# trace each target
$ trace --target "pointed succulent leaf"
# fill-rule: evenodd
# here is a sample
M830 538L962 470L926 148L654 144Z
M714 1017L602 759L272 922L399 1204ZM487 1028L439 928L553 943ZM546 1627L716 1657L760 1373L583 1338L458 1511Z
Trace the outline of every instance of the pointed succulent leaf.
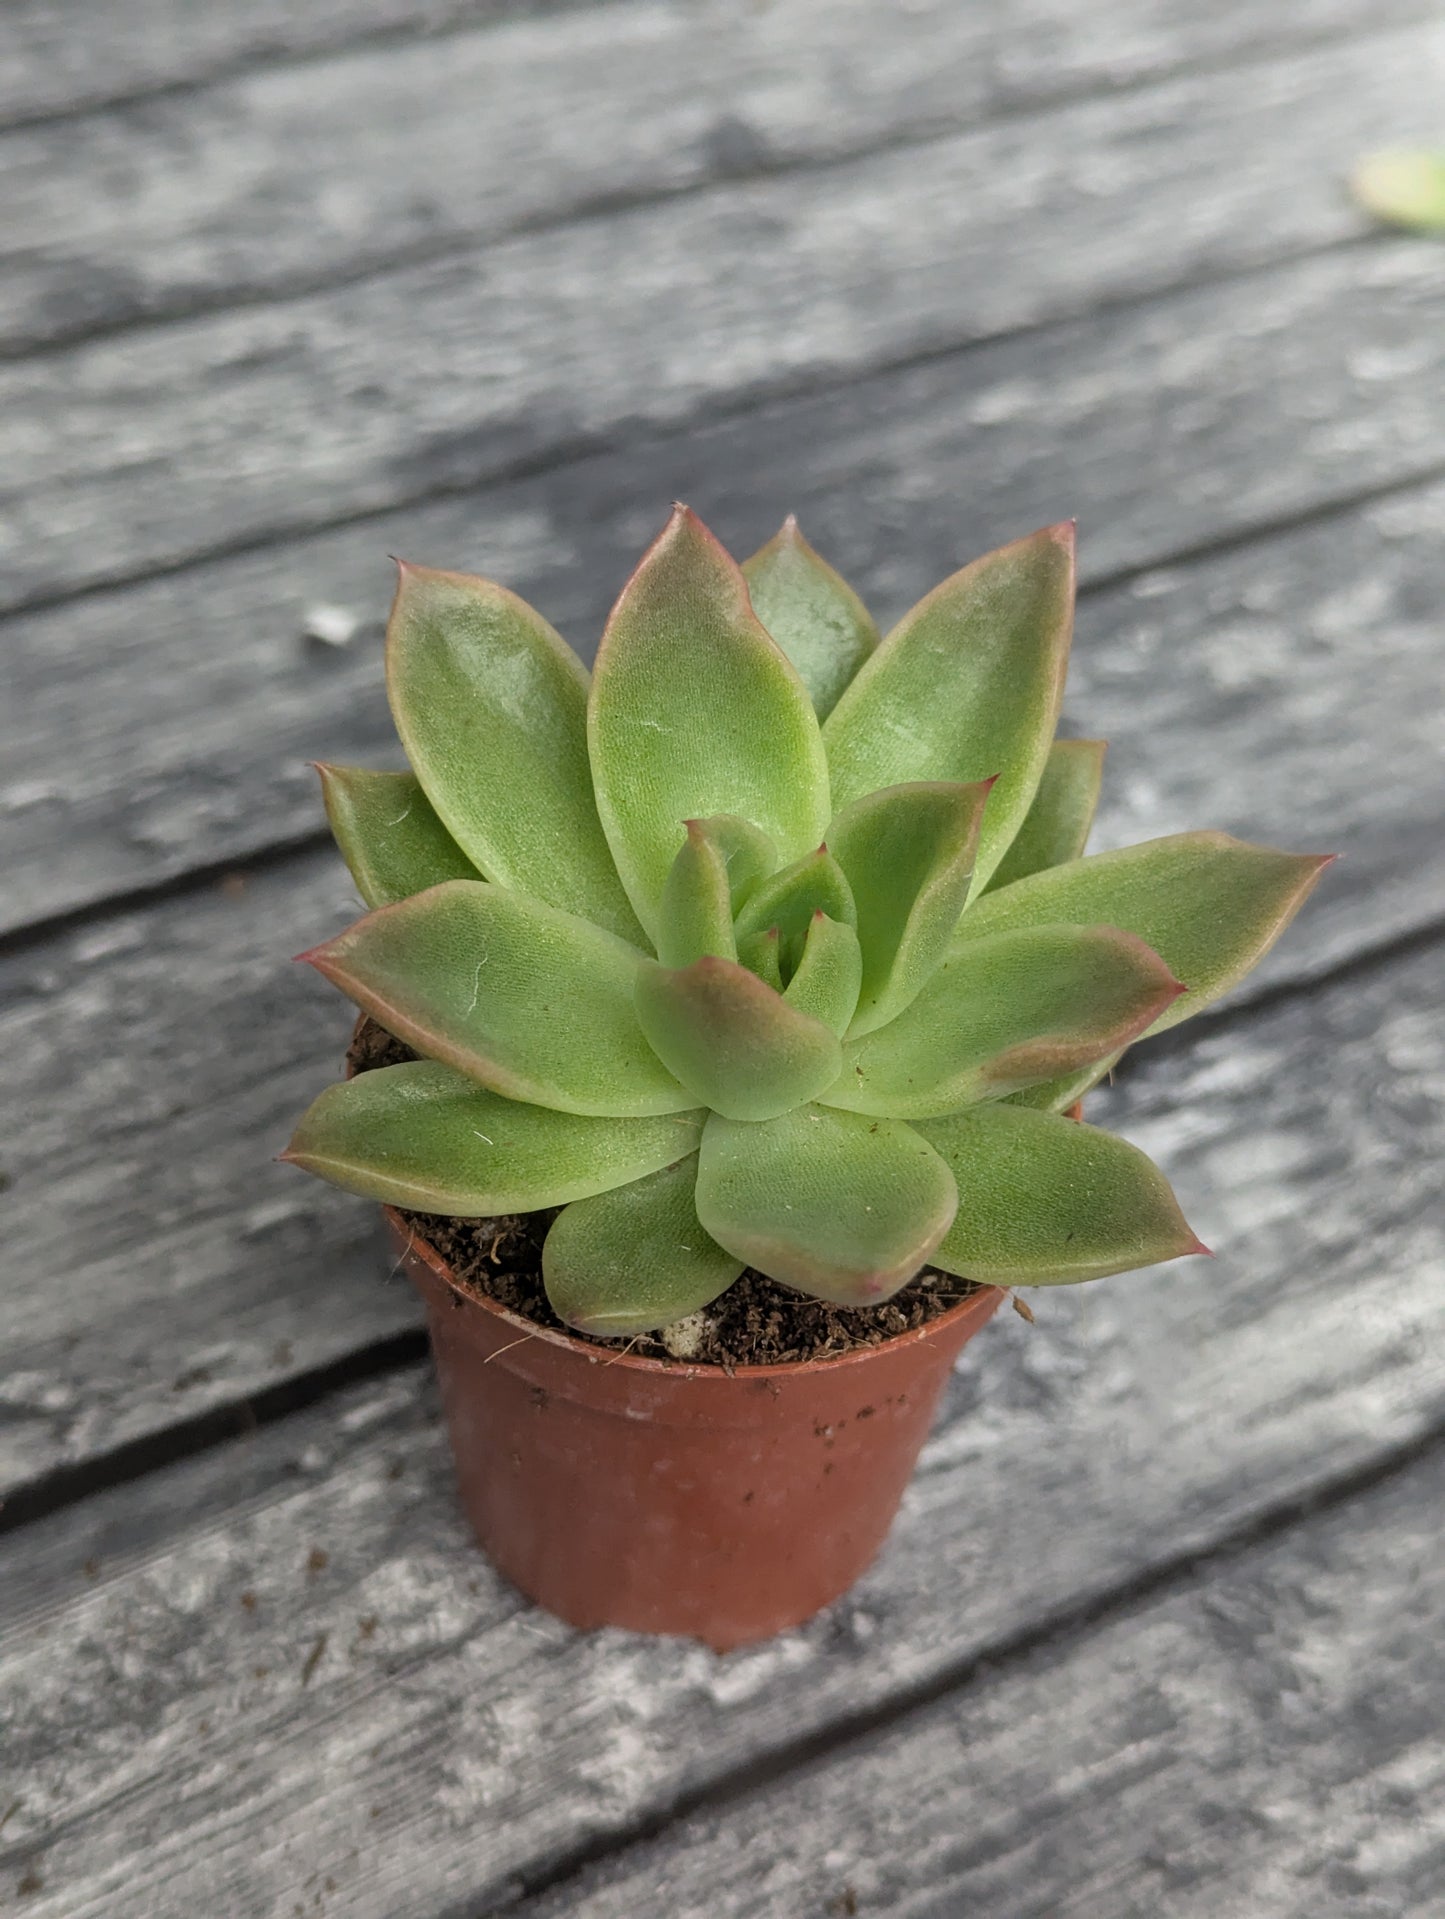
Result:
M856 923L856 908L846 877L827 845L822 846L771 876L758 886L738 916L736 929L739 942L775 927L779 930L782 975L787 980L798 964L815 912L822 911L830 918L851 925Z
M825 718L862 664L878 644L878 628L858 595L803 537L794 516L789 516L778 533L742 566L755 613L798 670L820 719Z
M1153 948L1188 989L1154 1020L1150 1032L1170 1027L1217 999L1253 967L1295 915L1330 857L1294 856L1214 832L1192 832L1090 856L1033 875L971 904L960 922L956 943L1035 925L1103 923L1132 931Z
M980 825L992 781L971 783L917 782L881 789L847 806L829 826L829 845L848 880L856 903L864 972L853 1032L866 1033L896 1017L912 1000L946 952L968 895Z
M387 681L392 713L411 766L451 836L485 877L590 920L637 943L642 935L617 877L594 802L586 743L587 675L579 659L544 619L521 599L484 578L403 565L387 635Z
M743 1263L712 1241L697 1219L694 1197L698 1160L696 1154L631 1183L569 1205L554 1221L543 1247L542 1264L545 1287L553 1310L569 1325L598 1336L627 1337L661 1328L708 1305L739 1277Z
M324 1091L304 1115L283 1157L347 1190L397 1206L461 1217L486 1217L558 1205L638 1179L696 1149L703 1115L697 1112L628 1119L585 1117L506 1099L444 1064L416 1061L366 1072Z
M765 1125L742 1125L713 1114L705 1125L696 1194L697 1214L714 1239L747 1264L808 1294L846 1306L872 1305L898 1291L928 1260L953 1219L957 1198L952 1176L938 1153L907 1125L807 1105Z
M784 995L786 1002L818 1019L840 1035L846 1031L857 1004L862 971L862 957L855 929L819 911L815 914L804 944L802 956Z
M598 808L622 880L644 925L655 928L662 889L688 818L717 813L737 814L771 836L781 858L792 859L820 840L829 812L827 774L816 716L798 674L752 612L741 571L695 515L679 507L628 583L611 614L599 648L588 708L588 737Z
M507 1096L578 1114L641 1115L681 1111L697 1104L665 1070L643 1035L633 1004L634 983L645 958L634 948L590 923L499 886L457 880L371 914L305 957L396 1037Z
M706 833L700 821L687 821L685 838L672 863L659 900L656 943L659 958L665 967L683 968L705 955L736 959L732 902L725 854L716 839Z
M732 923L737 913L777 864L776 851L768 837L747 821L727 814L685 821L686 836L670 868L659 906L658 955L664 966L681 967L706 954L730 958L737 956Z
M1042 1111L1060 1113L1069 1111L1091 1090L1109 1076L1122 1056L1122 1050L1060 1077L1036 1083L1005 1096L1007 1103Z
M390 904L449 879L479 880L482 876L448 833L413 774L317 763L327 815L334 836L365 903L372 907Z
M733 915L741 911L761 883L775 872L779 864L777 849L769 836L751 822L735 815L717 814L687 823L696 827L718 847L725 862Z
M998 775L982 824L973 885L976 894L985 886L1028 812L1057 722L1072 629L1074 589L1074 538L1071 524L1056 525L983 557L946 580L903 618L864 665L829 717L824 732L835 806L840 808L881 787L928 780L971 782Z
M932 1257L934 1265L967 1278L1003 1286L1061 1284L1092 1279L1206 1250L1185 1221L1166 1179L1144 1154L1121 1138L1057 1115L999 1103L978 1106L917 1126L952 1168L960 1197L956 1219Z
M751 934L740 940L738 955L741 963L780 994L783 990L780 954L780 933L775 925L763 932Z
M815 1096L837 1076L841 1057L837 1035L821 1021L791 1005L744 966L723 959L705 958L677 971L649 962L637 972L636 1005L642 1028L660 1060L693 1095L693 1100L739 1120L768 1120Z
M1097 805L1107 744L1103 741L1070 739L1054 741L1028 814L986 889L992 891L1037 872L1081 857Z
M1184 990L1157 955L1136 936L1110 927L1061 926L1022 930L958 946L900 1018L844 1048L844 1069L836 1086L823 1096L828 1103L863 1112L919 1119L949 1113L972 1101L998 1098L1021 1087L1067 1074L1116 1054Z

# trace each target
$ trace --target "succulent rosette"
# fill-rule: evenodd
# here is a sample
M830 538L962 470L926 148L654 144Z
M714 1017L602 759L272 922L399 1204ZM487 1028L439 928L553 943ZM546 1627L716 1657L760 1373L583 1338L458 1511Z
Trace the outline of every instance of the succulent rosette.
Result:
M616 601L591 672L532 607L488 580L403 565L387 638L388 695L411 772L323 767L328 816L370 913L305 957L420 1059L367 1072L323 1092L301 1121L286 1157L346 1189L423 1213L475 1218L559 1207L542 1254L547 1293L562 1320L596 1335L634 1335L703 1309L749 1265L806 1294L854 1307L886 1299L928 1264L979 1281L1022 1286L1085 1280L1202 1250L1161 1173L1131 1144L1062 1115L1134 1042L1206 1007L1257 962L1302 902L1323 864L1203 831L1084 857L1102 769L1102 742L1056 738L1075 599L1073 528L1056 525L983 557L941 583L882 640L858 596L805 542L792 521L741 569L691 512L679 507Z

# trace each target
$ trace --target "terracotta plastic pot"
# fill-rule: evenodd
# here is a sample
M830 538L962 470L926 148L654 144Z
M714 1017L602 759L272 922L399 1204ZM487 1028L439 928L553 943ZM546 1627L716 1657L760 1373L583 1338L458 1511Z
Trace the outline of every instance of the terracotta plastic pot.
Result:
M987 1287L924 1327L834 1359L734 1371L640 1358L549 1331L455 1286L444 1260L386 1209L403 1263L426 1303L464 1509L491 1560L524 1592L574 1625L691 1635L722 1651L801 1623L844 1592L871 1563L886 1536L932 1420L942 1387L963 1344L994 1314L1005 1294Z

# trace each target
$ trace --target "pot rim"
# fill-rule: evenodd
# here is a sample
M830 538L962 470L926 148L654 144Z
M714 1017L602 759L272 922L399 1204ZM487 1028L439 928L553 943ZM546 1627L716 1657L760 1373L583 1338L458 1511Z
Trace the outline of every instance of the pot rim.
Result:
M819 1359L739 1366L728 1369L715 1365L700 1366L684 1360L665 1360L610 1350L541 1325L499 1304L484 1293L460 1286L443 1256L403 1220L397 1208L385 1204L382 1210L391 1229L405 1244L405 1253L418 1257L461 1301L482 1308L508 1328L569 1353L588 1364L622 1368L635 1373L679 1379L734 1381L756 1379L774 1379L843 1368L934 1337L988 1302L988 1317L1002 1303L1008 1289L976 1282L977 1290L926 1323L878 1342Z

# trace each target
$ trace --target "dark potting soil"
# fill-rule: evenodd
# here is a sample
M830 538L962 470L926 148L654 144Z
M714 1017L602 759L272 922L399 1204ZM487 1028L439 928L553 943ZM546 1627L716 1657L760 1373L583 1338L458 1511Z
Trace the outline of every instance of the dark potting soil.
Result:
M976 1283L927 1268L891 1299L874 1308L846 1309L809 1298L750 1268L704 1311L705 1327L687 1362L725 1367L791 1363L837 1357L858 1347L874 1345L936 1319L979 1289ZM457 1283L538 1324L612 1350L625 1342L597 1339L562 1324L547 1300L541 1270L541 1248L558 1208L484 1219L463 1219L398 1210L412 1231L442 1256ZM418 1055L368 1018L359 1024L346 1058L353 1074L415 1059ZM646 1334L624 1343L629 1353L662 1359L675 1357L656 1334Z

